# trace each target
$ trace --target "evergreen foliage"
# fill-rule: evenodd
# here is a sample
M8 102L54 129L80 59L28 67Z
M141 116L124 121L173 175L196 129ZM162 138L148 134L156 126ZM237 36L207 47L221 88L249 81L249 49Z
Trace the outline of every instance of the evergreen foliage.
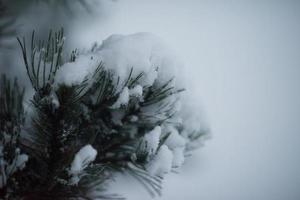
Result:
M15 177L19 169L23 168L24 163L20 162L23 156L20 151L20 135L23 128L24 122L24 114L23 103L24 89L21 89L16 80L12 83L8 80L5 75L2 75L0 82L0 148L0 197L4 198L8 198L12 197L8 194L12 190L16 190L18 187L18 183Z
M5 76L1 76L1 90L0 94L1 118L0 130L1 136L0 162L2 183L0 195L0 199L63 199L123 199L117 195L106 193L107 184L112 178L116 172L127 173L141 183L151 195L160 195L162 176L152 175L147 170L147 165L168 139L170 132L160 136L158 148L152 153L145 151L145 135L159 126L166 124L172 124L180 131L182 127L170 120L176 113L175 105L176 101L170 101L169 97L176 97L184 90L174 88L171 84L172 80L162 83L156 82L150 86L143 86L142 91L143 101L140 101L138 96L130 96L127 105L114 106L115 102L119 99L125 89L130 90L138 86L144 73L133 76L134 67L132 68L125 82L121 82L117 75L108 69L100 62L92 76L88 76L80 83L69 85L54 82L57 72L66 62L75 62L77 51L73 51L70 56L63 50L64 40L63 30L55 32L50 31L47 41L37 40L33 31L30 42L25 38L18 38L28 77L35 92L29 106L30 112L24 114L23 101L24 91L15 81L12 85ZM72 168L76 155L85 145L90 145L98 152L94 160L86 161L80 172L73 173ZM22 154L24 159L20 166L11 173L6 169ZM202 132L193 134L194 139L203 136ZM116 120L115 114L123 116Z

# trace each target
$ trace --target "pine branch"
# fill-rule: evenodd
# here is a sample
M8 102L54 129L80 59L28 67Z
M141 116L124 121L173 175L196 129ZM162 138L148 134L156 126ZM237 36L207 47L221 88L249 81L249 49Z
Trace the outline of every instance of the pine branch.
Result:
M134 98L129 100L128 106L113 110L124 113L121 126L113 123L111 113L112 111L110 107L116 100L121 93L116 93L113 75L105 76L106 72L103 66L97 72L100 74L98 80L89 92L88 97L97 96L99 91L101 101L94 102L85 100L84 103L90 109L91 123L95 123L99 127L94 131L98 132L94 145L99 153L95 162L104 164L117 171L127 173L133 177L144 186L149 193L153 196L160 195L160 181L155 177L149 175L142 166L147 163L146 154L141 154L138 147L141 139L143 138L145 133L169 118L174 114L174 102L170 103L167 98L177 94L184 90L176 90L170 86L171 80L162 85L155 85L148 88L144 88L144 101L139 103ZM143 75L142 73L137 75L136 77L132 77L133 71L133 67L121 89L126 87L133 88L138 84ZM149 117L145 117L147 112L145 110L151 106L156 108L155 112L149 113ZM140 117L138 121L132 122L130 119L132 115ZM157 121L155 117L158 114L164 116ZM164 143L167 137L163 137L160 146ZM132 158L134 154L138 158Z
M54 79L57 71L62 63L63 44L64 40L63 34L63 30L52 34L51 30L47 41L35 41L34 31L31 40L31 47L28 54L25 38L22 41L18 38L19 43L21 47L26 69L32 85L36 92L32 101L32 106L36 114L32 119L32 127L29 131L29 136L23 140L23 144L24 148L31 157L26 173L33 175L34 178L28 183L29 186L38 185L31 194L26 194L31 198L42 195L53 199L55 194L57 198L64 196L66 199L72 188L71 186L64 186L59 180L67 180L69 175L66 170L70 165L76 152L89 140L90 136L83 131L89 127L83 115L83 111L79 101L84 95L85 86L87 88L86 80L80 84L75 86L60 85L57 89L53 87ZM26 193L25 189L22 193Z
M0 80L0 198L11 198L15 195L10 193L10 188L18 188L19 180L14 178L19 170L23 168L27 159L27 155L21 154L20 147L20 134L25 120L24 115L23 103L24 91L18 84L16 78L13 83L13 84L7 79L5 75L1 75Z
M32 85L35 90L44 93L44 92L48 93L50 85L53 84L55 75L57 71L61 65L62 61L62 53L64 42L64 33L62 28L61 30L52 34L52 31L49 32L48 39L46 42L40 40L36 41L35 36L34 30L32 33L30 49L28 50L24 36L22 39L17 38L21 48L25 66L26 68L27 74L30 80ZM43 93L39 95L44 95Z
M26 40L18 38L28 76L36 93L33 98L31 106L33 110L31 125L26 131L27 135L22 141L22 148L30 157L27 167L22 173L18 175L18 179L26 185L16 191L17 195L25 199L87 199L91 198L114 199L119 199L118 195L105 195L107 181L111 179L116 172L127 173L139 182L153 196L161 194L161 182L162 178L148 173L148 164L161 150L172 133L161 133L161 126L173 125L179 135L185 127L172 123L173 118L177 113L176 106L180 93L184 90L175 88L172 84L172 79L163 83L155 81L153 85L141 87L144 73L134 74L133 67L124 82L120 83L120 78L111 70L107 70L101 61L92 75L87 75L81 82L70 85L55 82L55 77L60 68L67 62L76 64L79 53L75 49L71 54L71 58L65 60L63 48L64 39L62 30L54 34L50 33L47 41L36 40L33 31L30 48L26 44ZM77 172L73 173L71 169L78 152L85 146L92 146L97 154ZM146 135L157 127L160 131L157 140L158 145L152 153L145 151L144 139ZM188 136L188 140L197 140L203 137L206 131L200 134L197 132ZM127 100L121 104L114 106L126 91L127 93ZM135 91L136 87L138 91L134 96L130 92ZM92 198L90 191L97 191Z

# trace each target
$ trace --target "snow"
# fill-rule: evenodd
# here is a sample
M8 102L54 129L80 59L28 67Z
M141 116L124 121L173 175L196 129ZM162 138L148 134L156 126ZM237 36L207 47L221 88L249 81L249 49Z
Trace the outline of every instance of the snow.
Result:
M128 105L129 99L130 101L130 97L137 97L141 102L143 99L143 89L141 85L136 85L134 88L130 89L127 88L129 87L124 87L124 88L121 93L120 93L118 98L116 102L111 106L111 108L116 109L122 107L120 106L124 106Z
M130 117L130 121L133 122L139 121L137 120L139 119L138 116L134 115L133 115Z
M60 84L64 84L70 86L75 85L80 83L87 77L91 77L91 76L99 65L101 61L101 60L97 59L97 56L92 54L93 53L89 53L87 54L82 54L76 58L77 59L73 62L68 62L61 66L57 72L56 76L55 77L55 82L57 85Z
M58 109L60 105L57 95L53 92L52 92L50 96L52 105L54 109Z
M156 69L150 69L142 79L143 84L146 86L152 86L155 81L158 77L158 73Z
M60 104L58 100L59 99L54 99L53 97L52 101L52 105L53 105L55 109L59 108Z
M172 167L178 167L182 166L182 163L183 165L185 159L184 155L185 149L184 147L176 147L176 148L172 150L173 154Z
M168 132L170 132L170 134L165 142L166 145L171 149L175 149L177 147L184 147L186 143L186 139L180 135L176 128L175 128L172 126L168 126L165 131Z
M20 156L19 154L16 160L16 168L20 169L21 170L25 168L26 164L26 163L28 160L28 155L24 154L20 154Z
M74 159L71 165L71 169L70 169L72 173L76 173L81 171L85 168L86 168L89 163L95 160L97 153L97 152L92 146L88 144L80 149L78 153L76 154Z
M173 126L172 125L168 125L164 128L164 132L166 133L170 133L170 134L164 144L171 150L173 154L172 167L180 167L184 162L185 157L184 156L185 148L187 144L187 140L179 134L178 130Z
M108 69L112 69L115 73L119 75L122 81L127 77L132 67L134 68L133 75L136 75L142 72L146 75L141 79L140 84L143 86L151 86L157 78L164 80L168 80L176 74L176 70L182 67L182 63L175 55L165 42L159 37L153 34L149 33L136 33L129 35L113 35L104 40L102 44L99 48L99 52L102 60Z
M122 105L125 106L128 104L129 100L129 91L128 87L125 87L119 95L119 96L117 100L111 107L111 108L116 109L121 107Z
M146 134L145 135L143 139L143 150L144 150L150 154L150 155L155 154L159 145L161 132L161 128L160 126L156 126L155 128Z
M97 151L89 144L81 148L78 153L76 153L75 157L71 165L70 171L69 172L72 177L70 181L71 184L77 184L80 180L80 176L82 172L89 164L95 160L97 153Z
M160 140L160 136L162 131L160 126L158 126L144 136L144 147L146 151L150 153L150 155L154 155L146 167L151 175L155 175L162 176L170 171L172 167L180 167L184 162L184 156L186 141L183 137L179 135L178 131L173 126L169 126L163 130L171 132L169 136L165 142L160 148L157 153L157 149L159 145Z
M139 98L141 102L143 99L143 87L140 85L136 85L135 87L129 90L130 97L131 96L133 96Z
M131 70L133 68L132 78L133 78L142 73L144 74L139 81L139 85L136 89L140 93L140 87L153 85L156 80L166 81L175 76L177 70L183 67L182 63L160 38L150 33L135 33L137 34L125 35L112 35L103 41L101 45L92 52L86 52L79 54L76 58L75 62L68 62L61 66L57 73L55 80L56 84L76 85L92 74L101 61L106 69L111 71L116 75L114 80L120 79L120 83L124 83L127 80Z
M172 152L166 145L162 145L159 150L156 156L151 160L147 166L147 171L148 169L149 174L153 175L162 176L165 174L170 172L172 167L173 156Z

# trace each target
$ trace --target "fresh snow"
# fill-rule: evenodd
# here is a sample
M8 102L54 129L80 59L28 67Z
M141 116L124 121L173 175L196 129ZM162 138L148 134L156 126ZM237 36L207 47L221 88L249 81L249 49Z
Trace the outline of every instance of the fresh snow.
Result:
M25 168L26 164L26 163L28 160L28 155L26 154L21 154L17 156L16 163L16 168L21 170Z
M125 106L128 104L129 100L129 91L128 87L125 87L119 95L119 96L117 100L111 107L111 108L116 109L121 107L122 105Z
M132 77L136 77L138 74L143 73L143 77L139 81L140 86L151 86L158 79L163 82L168 80L178 74L178 70L184 68L182 63L160 38L150 33L135 33L137 34L125 35L113 35L104 40L101 45L92 52L85 52L77 56L75 62L68 62L61 66L57 73L55 80L56 84L61 84L72 85L80 83L87 77L91 76L91 75L99 65L101 61L105 68L111 71L116 75L115 79L119 78L120 83L124 83L128 78L129 73L133 67Z
M134 88L130 89L127 88L129 87L124 87L124 88L119 95L118 99L116 101L111 107L111 108L116 109L122 107L120 106L124 106L128 105L130 98L131 97L135 97L139 99L141 101L143 101L143 87L140 85L136 85Z
M184 147L176 147L176 148L172 150L173 154L172 167L178 167L182 166L182 163L183 165L185 159L184 155L185 149Z
M187 142L186 138L185 138L179 134L178 130L174 127L170 125L169 125L164 128L164 132L166 133L170 133L170 134L164 144L171 150L173 154L172 167L180 167L184 162L185 156L184 158L185 147L187 143Z
M156 126L155 128L146 134L145 135L143 139L143 150L144 150L150 154L150 155L155 154L159 145L161 132L161 128L160 126Z
M157 70L152 68L152 69L149 70L143 78L142 76L142 81L145 86L152 86L155 81L158 77L158 73Z
M186 139L180 135L177 129L172 126L168 126L166 129L166 132L169 132L170 134L167 139L165 143L170 149L175 149L177 147L184 147L186 143Z
M162 176L165 174L170 172L172 167L173 158L173 154L171 150L165 145L162 145L157 153L157 155L151 160L147 166L147 168L148 172L152 175Z
M88 144L81 148L77 154L76 154L74 159L71 165L71 169L70 169L72 173L76 173L81 171L85 168L86 168L88 164L95 160L97 153L97 152L92 146Z
M97 151L89 144L83 147L77 152L73 161L71 165L70 171L69 172L71 176L72 174L71 183L72 184L77 184L80 180L80 176L82 172L89 164L95 160L97 153Z
M101 60L97 59L97 55L94 55L91 53L87 54L82 54L76 58L75 62L68 62L61 66L57 72L56 76L55 77L55 83L58 84L64 84L70 86L74 85L79 84L86 78L91 78L94 72L101 62Z
M136 85L135 87L129 90L130 97L131 96L133 96L139 98L142 102L143 98L143 87L140 85Z
M162 40L162 39L150 33L135 33L137 34L125 35L113 35L104 40L102 44L99 48L99 52L103 62L106 67L113 70L120 76L121 80L125 80L127 77L132 67L133 67L133 75L136 75L142 72L145 73L145 77L148 81L143 80L140 84L144 84L142 86L148 85L152 85L154 81L158 75L156 71L157 66L161 72L168 70L167 74L168 76L172 75L177 66L180 65L177 58L173 55L171 55L170 50L167 46ZM162 75L164 73L158 73Z
M53 92L52 92L50 96L53 108L56 109L58 109L60 105L57 95Z

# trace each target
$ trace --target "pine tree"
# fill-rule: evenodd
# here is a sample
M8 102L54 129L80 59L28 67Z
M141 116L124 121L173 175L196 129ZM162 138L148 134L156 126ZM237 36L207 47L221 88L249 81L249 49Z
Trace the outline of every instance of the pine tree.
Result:
M180 166L187 151L191 150L191 143L204 137L209 130L203 129L186 133L184 124L172 121L177 114L176 104L184 90L174 87L172 78L165 82L156 81L149 85L142 85L145 76L143 72L135 74L134 65L124 80L113 71L105 67L104 62L99 62L91 75L87 75L83 80L70 84L58 81L58 73L64 68L66 64L75 65L81 53L77 49L69 53L64 50L65 37L63 29L55 32L50 31L46 40L36 38L34 31L29 39L24 37L18 39L28 78L35 93L29 103L24 101L24 95L25 89L20 86L16 79L12 82L5 75L1 75L0 106L0 199L23 199L27 200L54 199L123 199L118 195L106 193L109 182L117 172L130 175L143 185L150 195L160 195L162 176L172 168ZM89 52L94 52L98 46L94 46Z

